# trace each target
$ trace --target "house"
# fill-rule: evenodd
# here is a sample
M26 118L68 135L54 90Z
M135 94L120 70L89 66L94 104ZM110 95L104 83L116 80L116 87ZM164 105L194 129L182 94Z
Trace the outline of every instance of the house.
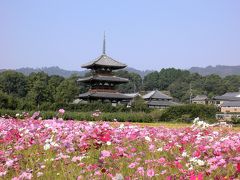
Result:
M153 90L155 91L152 91L142 96L143 99L147 101L147 104L149 108L159 108L161 109L166 108L170 106L177 105L178 103L173 102L173 98L157 90Z
M219 107L221 107L221 105L225 102L229 102L240 101L240 92L229 92L227 93L226 93L220 96L215 96L213 99L215 105Z
M204 104L205 105L210 103L210 102L207 96L205 95L198 95L192 99L192 103L195 104Z
M221 112L224 113L240 113L240 101L225 101L221 104L220 108L221 106Z

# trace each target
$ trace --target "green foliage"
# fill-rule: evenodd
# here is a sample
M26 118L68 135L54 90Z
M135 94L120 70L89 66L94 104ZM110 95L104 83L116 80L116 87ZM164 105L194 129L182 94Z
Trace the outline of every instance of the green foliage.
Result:
M221 95L227 92L237 91L239 87L240 81L240 76L235 75L233 76L228 76L222 79L219 75L214 75L202 76L196 73L191 74L189 71L176 69L173 68L163 69L159 72L156 71L151 73L144 77L144 89L147 90L159 89L160 90L170 90L171 96L178 100L182 102L189 102L190 92L190 85L191 83L192 95L193 97L200 94L204 94L211 98L212 97L217 95Z
M113 107L113 111L103 112L97 119L92 116L93 111L86 112L78 111L80 112L74 111L76 112L66 111L63 117L66 120L70 120L72 119L77 120L92 121L99 120L108 121L131 122L158 122L162 121L173 122L183 122L187 123L191 122L193 118L198 117L202 118L210 122L215 122L215 116L216 110L213 106L195 105L187 105L183 106L178 106L172 107L168 109L163 110L157 109L154 110L149 113L143 112L134 112L124 111L120 112L117 108ZM50 119L57 116L57 111L41 111L41 117L44 119ZM0 109L0 116L7 114L13 117L18 113L24 112L20 110L8 110ZM35 111L29 111L30 117Z
M10 95L11 95L19 97L23 97L26 95L27 91L27 81L25 76L21 73L20 73L13 71L5 71L1 73L0 74L0 90L1 90L6 93Z
M136 97L134 100L134 102L133 102L131 107L133 111L140 112L138 111L145 112L150 112L150 110L147 105L145 100L144 99L140 97Z
M55 98L56 102L60 102L69 103L73 101L75 99L79 92L79 88L78 88L75 80L69 79L65 79L65 80L61 82L61 84L57 87L56 92Z
M143 80L144 84L144 89L147 90L151 90L158 89L159 87L158 80L159 82L159 73L157 71L153 71L155 72L150 73L144 77L144 82Z
M22 74L14 71L6 71L0 73L0 108L10 109L33 110L55 110L63 107L68 110L75 111L91 111L97 109L107 112L121 112L125 111L128 112L132 111L135 112L140 111L147 112L151 111L147 107L143 100L138 100L133 103L131 108L126 108L123 104L117 107L113 107L109 104L102 105L101 103L82 105L83 104L73 105L70 103L76 98L78 94L86 92L88 88L84 85L78 84L76 80L80 77L74 75L65 79L62 77L54 75L50 76L43 72L31 73L28 77ZM240 76L235 75L222 78L217 75L202 76L196 73L192 74L185 70L181 70L172 68L163 69L159 72L155 71L145 76L143 82L141 77L137 74L122 70L115 72L115 75L129 79L128 83L119 85L118 90L124 93L138 92L142 90L152 90L156 89L168 91L173 98L182 102L189 102L190 92L190 83L192 88L192 97L200 94L204 94L210 97L217 95L221 95L227 92L237 91L240 83Z
M232 117L232 119L231 119L233 124L240 124L240 117Z
M194 104L187 104L189 105L174 106L170 107L167 109L165 109L161 116L161 121L170 121L178 119L180 121L184 121L188 122L190 118L191 119L198 117L206 120L211 119L215 119L215 115L217 111L217 108L213 106L202 105Z
M124 93L128 93L137 92L141 90L142 88L142 79L140 75L132 72L129 72L124 70L120 70L115 73L116 75L117 76L129 79L129 82L124 84L119 85L118 88L119 91Z
M14 97L7 94L1 91L0 92L0 108L10 109L14 109L13 110L17 109L18 104L19 102L17 98L14 98Z
M113 113L107 112L109 113L102 113L98 119L98 120L109 121L116 121L116 120L120 122L154 122L153 119L153 117L149 114L142 112L132 112L134 113L118 112ZM63 117L63 119L68 120L75 120L88 121L92 121L97 120L92 116L92 112L66 112ZM42 119L52 119L53 117L57 117L57 111L41 111L40 117L41 115ZM6 114L12 117L16 117L16 114L20 113L20 114L24 111L14 110L6 110L0 109L0 116L5 116ZM31 116L34 112L32 111L28 113Z

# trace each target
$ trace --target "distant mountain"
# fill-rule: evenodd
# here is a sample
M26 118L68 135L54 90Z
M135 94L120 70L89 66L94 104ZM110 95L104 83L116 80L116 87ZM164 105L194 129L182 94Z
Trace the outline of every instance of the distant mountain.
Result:
M204 68L200 67L193 67L189 69L188 70L192 73L199 73L199 74L204 76L212 74L216 74L222 77L224 77L230 75L240 75L240 66L230 66L218 65L214 67L212 66L208 66ZM62 69L57 66L52 66L54 67L33 68L24 68L14 69L18 72L20 72L26 75L28 75L33 72L38 72L42 71L48 74L49 75L57 75L65 77L69 77L73 74L76 74L80 76L84 76L84 74L88 71L86 70L78 71L74 71L66 70ZM143 71L135 69L136 68L127 67L126 69L127 71L136 73L143 77L152 72L154 71L152 70L147 70ZM7 70L8 69L0 69L0 72Z
M190 72L195 73L199 73L199 74L204 76L212 74L216 74L222 77L224 77L230 75L240 75L240 66L230 66L220 65L216 65L218 66L213 67L215 66L208 66L204 68L200 67L193 67L189 69Z
M28 74L35 72L40 72L42 71L48 74L49 75L57 75L65 77L69 77L73 74L76 74L80 76L84 76L84 74L88 71L86 70L78 71L74 71L66 70L62 69L57 66L53 66L53 67L34 68L23 68L15 69L15 71L20 72L26 75L30 75ZM148 70L144 71L142 71L132 68L128 67L130 68L126 68L127 71L136 73L143 77L153 71ZM0 72L8 70L6 69L0 69Z
M143 71L135 69L136 68L127 67L126 70L130 72L133 72L140 75L142 78L148 74L154 71L152 70L145 70Z

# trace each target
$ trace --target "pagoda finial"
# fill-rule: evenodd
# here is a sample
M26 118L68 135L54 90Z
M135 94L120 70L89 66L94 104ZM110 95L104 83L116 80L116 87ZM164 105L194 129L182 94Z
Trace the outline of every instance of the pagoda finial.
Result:
M105 36L105 32L104 30L104 34L103 45L103 54L106 54L106 47Z

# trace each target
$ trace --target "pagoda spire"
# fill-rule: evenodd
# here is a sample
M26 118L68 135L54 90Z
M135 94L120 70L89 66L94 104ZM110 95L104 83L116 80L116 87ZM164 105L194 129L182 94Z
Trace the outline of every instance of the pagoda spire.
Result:
M103 45L103 53L105 56L106 52L106 43L105 36L105 32L104 30L104 34Z

